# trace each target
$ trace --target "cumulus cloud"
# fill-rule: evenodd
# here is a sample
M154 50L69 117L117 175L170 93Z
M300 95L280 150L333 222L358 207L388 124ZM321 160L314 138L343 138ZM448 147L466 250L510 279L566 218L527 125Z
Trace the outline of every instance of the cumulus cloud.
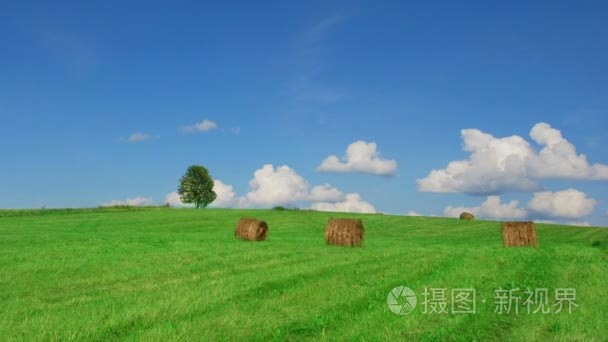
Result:
M582 226L589 225L588 221L584 220L585 217L591 214L597 202L595 199L589 198L584 192L573 189L568 189L554 192L548 191L536 192L528 203L526 207L520 207L518 201L511 201L507 203L502 203L499 196L488 196L484 202L480 205L471 207L461 206L447 206L444 211L444 216L453 217L457 217L464 211L473 213L476 217L494 219L516 219L533 218L536 222L549 223L555 223L559 222L565 224Z
M587 227L590 227L591 225L592 224L588 221L567 221L563 224L575 226Z
M328 184L324 184L322 185L316 186L311 189L308 198L308 200L315 202L335 202L342 201L345 197L343 193L338 189Z
M547 220L534 220L535 223L557 224L561 224L573 226L589 227L591 226L590 222L586 221L565 221Z
M404 215L409 216L422 216L421 214L415 211L411 210L409 211Z
M552 178L587 179L593 180L608 179L608 166L601 164L589 164L585 155L577 154L575 147L563 137L560 131L542 122L535 125L530 132L531 139L541 147L540 151L536 151L524 138L517 136L498 138L477 129L465 129L461 131L465 151L470 153L469 159L450 162L445 169L432 170L426 177L417 180L419 190L427 192L462 192L472 194L496 194L507 191L537 191L541 189L536 180Z
M466 129L461 131L464 142L464 150L471 153L470 159L466 160L454 161L449 163L446 169L434 170L425 178L417 180L420 191L435 192L462 192L478 194L498 193L507 190L515 190L526 191L539 189L538 185L526 175L526 160L533 152L529 144L522 137L515 136L499 139L475 129Z
M236 195L233 189L233 186L224 183L220 180L216 179L214 182L214 186L213 190L214 190L217 196L215 200L210 206L217 207L226 208L233 207L236 202Z
M528 214L525 208L520 208L518 201L513 200L508 203L502 203L500 197L496 196L488 196L484 202L480 206L472 207L455 207L449 206L445 208L444 215L448 217L458 217L463 212L469 212L480 218L499 219L521 219L527 217Z
M339 202L316 202L312 204L311 209L321 211L344 212L369 213L376 213L376 209L369 203L363 200L358 193L350 193L346 195L344 200Z
M194 206L191 204L182 203L181 199L178 193L176 192L172 192L168 194L165 197L164 204L168 204L172 207L181 207Z
M112 200L108 202L105 202L101 203L101 206L149 206L153 204L152 199L149 197L138 196L138 197L128 199L124 200Z
M369 203L363 200L358 193L351 193L346 195L340 190L328 184L324 184L311 187L307 181L294 170L285 165L275 167L269 163L254 172L253 177L249 183L249 191L241 197L237 195L232 185L225 183L218 179L214 180L214 189L218 198L210 205L214 207L237 208L267 208L275 206L296 205L313 203L311 208L315 210L370 213L376 213L375 208ZM173 192L166 195L165 202L175 207L192 206L183 204L177 192Z
M376 143L374 142L367 142L359 140L349 145L346 151L345 157L341 161L337 156L333 155L326 158L317 168L318 171L327 172L356 172L377 175L391 176L395 174L397 169L397 161L380 158Z
M597 202L595 199L590 198L583 192L573 189L564 190L554 192L548 191L536 192L528 204L528 208L534 212L544 216L560 218L575 219L587 216L592 212Z
M560 131L553 128L549 125L541 122L534 126L530 133L533 140L543 147L536 157L531 159L530 168L532 175L537 178L568 178L581 179L604 180L608 179L608 165L598 164L590 165L584 154L577 154L575 146L563 137Z
M137 132L132 134L125 140L128 142L132 143L139 142L143 142L153 140L155 140L159 138L159 136L153 136L145 133Z
M290 204L308 198L309 183L292 169L286 165L275 167L270 164L265 164L262 168L255 171L253 179L249 183L249 191L245 196L240 199L240 205L244 206L265 207Z
M228 208L235 206L237 201L236 195L234 191L232 185L228 185L224 183L218 179L214 179L214 186L213 190L215 191L217 196L214 202L210 203L210 207ZM165 198L164 203L168 204L173 207L193 207L193 204L187 204L182 202L178 192L172 192L167 194Z
M311 187L307 181L294 170L285 165L275 167L269 163L254 172L253 178L249 183L249 190L244 196L238 197L235 192L232 185L226 184L218 180L215 181L214 189L218 196L216 200L212 205L222 207L255 208L268 208L268 207L310 203L312 210L374 213L376 212L375 208L369 203L363 200L358 193L351 193L346 195L340 190L328 184L324 184Z
M205 132L217 129L219 127L218 126L215 122L208 119L204 119L204 120L198 123L188 126L183 127L183 131L186 133L192 133Z

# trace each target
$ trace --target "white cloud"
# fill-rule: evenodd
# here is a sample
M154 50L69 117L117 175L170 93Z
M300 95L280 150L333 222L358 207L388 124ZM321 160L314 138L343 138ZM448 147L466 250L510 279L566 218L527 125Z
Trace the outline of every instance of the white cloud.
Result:
M534 153L528 143L520 137L516 136L499 139L475 129L466 129L461 131L464 142L464 150L471 153L470 159L450 162L446 169L432 171L426 178L417 180L420 191L439 192L463 192L479 194L490 193L496 193L506 190L516 190L525 191L538 189L537 185L526 176L525 160Z
M533 140L543 147L536 157L531 160L530 168L532 176L539 178L565 178L603 180L608 179L608 165L598 164L589 165L585 155L581 154L577 154L575 146L563 137L560 131L551 127L550 125L541 122L534 126L530 133Z
M409 211L404 215L409 216L422 216L421 214L415 211L411 210Z
M216 129L218 127L216 123L210 120L206 119L201 122L194 125L195 128L200 131L208 131Z
M345 18L345 16L341 14L337 14L324 18L311 27L303 33L302 37L303 43L310 44L315 44L327 39L339 24L343 22Z
M210 205L214 207L239 208L265 208L295 204L312 203L312 210L375 213L375 208L369 203L364 201L358 193L343 194L343 192L329 184L318 185L311 188L308 182L294 170L286 165L275 167L271 164L267 164L255 171L253 177L249 183L249 192L243 196L238 197L232 185L227 184L218 179L214 180L214 189L218 198ZM165 202L173 206L187 206L182 203L176 191L166 195Z
M527 207L520 207L518 201L511 201L507 203L502 203L499 196L488 196L486 200L479 206L468 207L462 206L457 207L449 206L444 209L444 216L453 217L457 217L463 212L469 212L480 218L501 219L511 219L540 218L535 222L556 223L558 221L545 218L550 218L563 219L559 221L564 224L584 226L590 223L582 219L591 213L598 202L594 199L588 198L585 193L574 189L568 189L566 190L552 192L548 191L536 192L533 197L528 203Z
M236 195L233 190L233 186L224 183L220 180L216 179L214 182L214 186L213 190L215 191L217 196L215 200L210 206L217 207L226 208L233 207L236 202Z
M468 212L473 214L479 218L502 219L522 219L528 216L526 209L519 207L519 202L514 200L507 203L502 203L499 196L488 196L484 202L480 206L472 207L455 207L449 206L445 208L444 215L448 217L458 217L463 212Z
M318 166L317 170L325 172L357 172L378 175L390 176L395 174L397 169L397 162L394 160L381 159L375 142L367 142L359 140L349 145L346 151L346 154L342 162L335 154L328 157Z
M210 207L228 208L236 206L237 199L232 185L228 185L224 183L218 179L214 179L214 186L213 190L215 191L217 196L214 202L210 203ZM166 203L173 207L193 207L193 204L187 204L182 202L178 192L172 192L166 195L164 203Z
M145 133L137 132L132 134L126 139L126 141L131 143L148 141L153 140L155 140L159 138L159 136L153 136Z
M545 220L534 220L535 223L557 224L564 225L587 227L591 226L590 222L586 221L565 221Z
M218 196L213 205L224 207L238 207L242 208L261 207L265 208L295 204L299 202L311 202L313 210L375 213L375 209L370 203L363 201L360 195L356 193L345 195L338 189L328 184L319 185L311 188L308 182L294 170L286 165L275 167L271 164L267 164L255 171L253 178L249 183L249 191L245 196L237 197L232 186L216 180L214 188Z
M324 184L322 185L316 186L311 189L308 198L308 200L315 202L337 202L342 201L345 197L343 193L338 189L328 184Z
M575 226L587 227L590 227L591 225L592 224L588 221L567 221L563 224Z
M193 125L187 126L186 125L183 129L184 132L189 133L205 132L217 129L219 127L218 126L215 122L208 119L204 119L204 120L200 122Z
M290 204L298 201L307 199L309 186L306 180L299 175L292 169L286 165L280 166L275 169L272 164L265 164L262 168L255 171L254 177L249 183L249 191L240 201L240 206L266 207Z
M173 207L193 207L193 204L190 204L182 203L179 194L176 192L172 192L168 194L167 194L164 201L165 204L168 204Z
M463 192L473 194L493 194L508 191L536 191L541 189L537 183L537 179L556 178L585 179L608 179L608 166L601 164L590 165L583 154L577 154L574 146L561 136L561 132L553 128L549 125L541 122L535 125L529 134L535 142L543 148L538 152L523 138L515 135L503 138L496 138L477 129L465 129L460 132L464 143L464 150L470 153L469 159L450 162L445 169L433 170L425 178L417 180L419 190L427 192Z
M134 198L123 200L114 200L107 202L105 202L101 203L101 206L149 206L153 204L152 199L148 197L139 196Z
M528 208L536 213L550 217L554 217L575 219L587 216L592 212L597 202L595 199L588 198L585 193L574 189L569 189L565 190L553 192L550 191L536 192L531 200L528 204Z
M312 204L311 209L321 211L344 212L369 213L376 213L376 209L369 203L363 200L358 193L350 193L345 196L344 201L338 202L316 202Z
M322 75L325 70L326 64L324 60L322 51L326 49L325 41L333 35L336 29L345 17L344 15L340 13L324 18L300 33L295 40L293 60L292 59L291 78L283 93L292 100L306 103L310 102L317 103L334 103L340 100L343 96L343 87L337 84L328 84L322 81Z

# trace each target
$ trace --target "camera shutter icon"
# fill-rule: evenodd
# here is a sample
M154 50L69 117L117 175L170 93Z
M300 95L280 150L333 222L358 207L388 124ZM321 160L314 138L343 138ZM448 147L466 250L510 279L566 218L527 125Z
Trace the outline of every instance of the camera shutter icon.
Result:
M390 311L398 315L405 315L411 313L415 309L417 302L417 298L413 290L407 287L403 286L399 286L391 290L388 295L387 300L387 304Z

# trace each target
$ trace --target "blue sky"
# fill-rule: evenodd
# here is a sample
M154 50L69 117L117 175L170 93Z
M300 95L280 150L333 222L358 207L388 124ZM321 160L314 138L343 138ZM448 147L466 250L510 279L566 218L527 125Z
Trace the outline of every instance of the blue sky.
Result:
M79 2L39 2L19 1L0 4L0 149L0 208L85 207L140 197L158 204L177 188L178 180L189 164L202 164L231 191L225 205L257 207L278 204L323 208L369 208L398 215L413 211L427 215L444 215L462 206L489 218L527 218L608 225L608 179L602 166L608 165L608 82L607 4L600 2L472 2L334 1L189 2L185 1ZM469 160L469 170L448 172L444 177L458 182L424 187L418 181L458 160ZM321 170L317 167L331 154L343 158L349 145L359 141L358 163ZM311 189L324 184L337 191L315 202ZM471 151L462 150L466 135L479 150L478 160L470 162ZM533 127L538 127L537 138L555 146L539 157L543 147L529 135ZM498 139L518 135L533 151L521 151L517 142ZM513 172L495 172L513 152ZM395 169L373 171L378 161L395 161ZM206 120L216 125L208 130L186 129ZM143 141L129 142L129 137L139 132ZM482 132L497 139L478 138ZM586 156L587 165L580 163L581 154ZM517 199L516 207L503 205ZM558 129L563 139L553 140Z

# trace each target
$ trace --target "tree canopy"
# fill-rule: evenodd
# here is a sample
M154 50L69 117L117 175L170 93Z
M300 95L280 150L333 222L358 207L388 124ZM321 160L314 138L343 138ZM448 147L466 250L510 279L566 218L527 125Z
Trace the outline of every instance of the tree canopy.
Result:
M196 208L206 207L216 199L217 195L213 190L214 182L208 171L204 166L198 165L193 165L188 167L186 172L180 181L178 192L183 203L194 203Z

